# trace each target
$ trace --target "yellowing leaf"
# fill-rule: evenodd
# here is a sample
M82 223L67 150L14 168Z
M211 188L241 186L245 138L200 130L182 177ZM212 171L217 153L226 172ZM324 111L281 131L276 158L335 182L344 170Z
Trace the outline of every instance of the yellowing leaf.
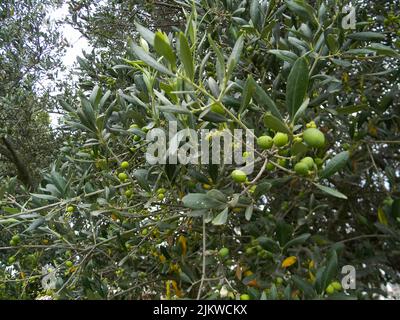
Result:
M378 220L381 224L386 225L388 224L387 218L382 208L378 208Z
M166 282L166 299L169 300L170 300L171 295L170 293L170 289L171 281L169 280L167 281Z
M253 272L249 270L248 270L244 272L244 276L247 277L253 274Z
M182 255L185 256L187 251L187 242L186 238L182 235L180 235L178 241L178 242L181 246L182 250Z
M282 267L285 268L287 268L291 266L296 263L297 259L295 256L291 256L287 258L282 262Z
M314 283L316 279L316 278L311 271L309 271L309 275L310 283Z
M174 280L171 281L172 287L174 288L176 295L176 296L181 297L182 297L182 293L178 286L176 281Z

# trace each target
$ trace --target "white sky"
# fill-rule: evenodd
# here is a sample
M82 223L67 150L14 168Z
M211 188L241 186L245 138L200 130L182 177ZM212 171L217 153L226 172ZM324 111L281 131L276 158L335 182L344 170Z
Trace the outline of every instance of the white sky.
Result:
M65 23L62 28L62 32L64 36L68 42L71 46L71 47L67 49L66 53L63 59L63 63L69 68L74 64L78 55L81 55L82 51L89 51L92 49L88 42L86 38L84 38L80 32L76 30L71 26ZM68 15L68 5L64 4L63 6L49 14L50 21L60 20L64 18Z
M82 56L82 51L91 51L92 48L89 44L86 38L82 36L82 34L71 26L67 24L63 24L61 30L64 37L68 42L70 46L66 50L64 57L62 58L62 62L67 68L66 72L63 72L58 75L58 80L65 78L73 67L75 63L78 56ZM49 13L49 21L50 23L55 21L64 19L68 14L68 5L64 4L63 6ZM54 129L58 126L58 121L61 116L55 113L50 113L51 124ZM58 95L58 92L54 93Z

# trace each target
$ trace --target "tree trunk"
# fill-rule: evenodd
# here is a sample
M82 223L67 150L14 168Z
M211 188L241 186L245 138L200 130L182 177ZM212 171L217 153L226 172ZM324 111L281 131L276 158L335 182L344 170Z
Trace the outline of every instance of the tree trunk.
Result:
M28 168L24 163L20 156L13 146L11 141L6 137L2 137L2 140L4 144L5 148L8 152L4 154L16 167L18 172L18 177L28 188L32 188L34 187L34 183L30 172Z

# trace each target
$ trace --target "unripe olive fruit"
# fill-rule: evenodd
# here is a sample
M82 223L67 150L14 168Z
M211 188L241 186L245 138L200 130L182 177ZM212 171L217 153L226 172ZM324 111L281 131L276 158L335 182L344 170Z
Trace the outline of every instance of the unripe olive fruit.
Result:
M332 285L331 283L329 286L328 284L328 286L325 291L326 291L327 294L333 294L335 290L333 286Z
M20 236L18 235L14 235L11 240L15 242L15 243L19 243L20 241Z
M146 228L142 230L141 234L144 236L146 236L148 234L148 230Z
M289 154L289 150L287 149L281 149L278 151L278 155L283 156L288 156Z
M297 174L302 175L307 175L308 173L309 168L308 167L306 163L302 162L298 162L295 166L294 169Z
M162 193L161 193L157 195L157 197L159 200L163 200L165 197L166 196Z
M300 137L296 137L293 139L293 143L300 143L304 140Z
M335 281L330 284L336 291L338 291L342 290L342 286L341 285L338 281Z
M167 190L164 188L160 188L158 189L157 189L156 193L159 194L165 194Z
M310 129L306 129L303 134L304 141L311 147L319 148L324 146L325 144L325 137L323 133L319 130L315 128L308 128Z
M74 207L72 206L68 206L67 208L67 212L72 213L74 211Z
M131 197L133 193L132 189L129 189L125 191L125 196L129 198L130 197Z
M137 142L138 141L140 141L141 137L137 135L136 134L133 138L133 140Z
M238 183L242 183L246 181L247 180L247 176L245 172L241 170L234 170L231 175L232 179L236 182Z
M257 140L257 144L260 148L264 150L272 148L274 141L271 136L260 136Z
M274 170L275 166L270 162L268 162L265 168L266 170L270 171Z
M278 277L274 280L277 282L275 283L279 285L283 283L283 279L280 277Z
M302 159L301 158L300 162L305 163L308 167L309 170L313 169L314 165L314 161L313 158L309 157L306 157Z
M126 173L119 173L118 176L119 180L124 181L125 181L128 177Z
M278 165L280 165L282 167L286 167L286 162L287 164L286 159L284 159L280 158L279 160L278 158Z
M66 267L70 268L71 267L73 266L73 262L69 260L65 262Z
M16 260L17 259L13 256L10 256L8 259L8 263L11 264L13 264Z
M307 126L305 127L310 128L316 128L317 127L314 121L311 121L305 125Z
M242 157L244 158L248 158L250 155L250 153L248 152L243 152Z
M273 139L274 144L278 147L281 147L287 144L288 142L288 135L284 133L280 132L279 132L277 133L276 133Z
M147 133L149 130L149 128L145 126L140 129L145 133Z
M125 161L123 161L120 165L120 166L122 169L126 169L129 168L129 162Z
M129 127L132 129L137 129L140 127L136 124L133 124Z
M247 294L243 294L240 296L240 300L250 300L250 296Z
M11 239L9 243L11 246L16 246L18 243L12 239Z
M224 247L220 249L218 253L221 258L224 258L228 256L229 254L229 249L225 247Z

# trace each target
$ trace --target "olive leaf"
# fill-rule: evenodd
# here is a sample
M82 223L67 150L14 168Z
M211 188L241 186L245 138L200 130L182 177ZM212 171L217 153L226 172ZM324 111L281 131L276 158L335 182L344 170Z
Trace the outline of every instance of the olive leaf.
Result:
M293 119L296 113L304 101L305 96L307 92L309 79L309 73L307 60L305 56L304 56L297 59L292 68L288 77L287 85L286 90L286 103L287 109L291 118Z

